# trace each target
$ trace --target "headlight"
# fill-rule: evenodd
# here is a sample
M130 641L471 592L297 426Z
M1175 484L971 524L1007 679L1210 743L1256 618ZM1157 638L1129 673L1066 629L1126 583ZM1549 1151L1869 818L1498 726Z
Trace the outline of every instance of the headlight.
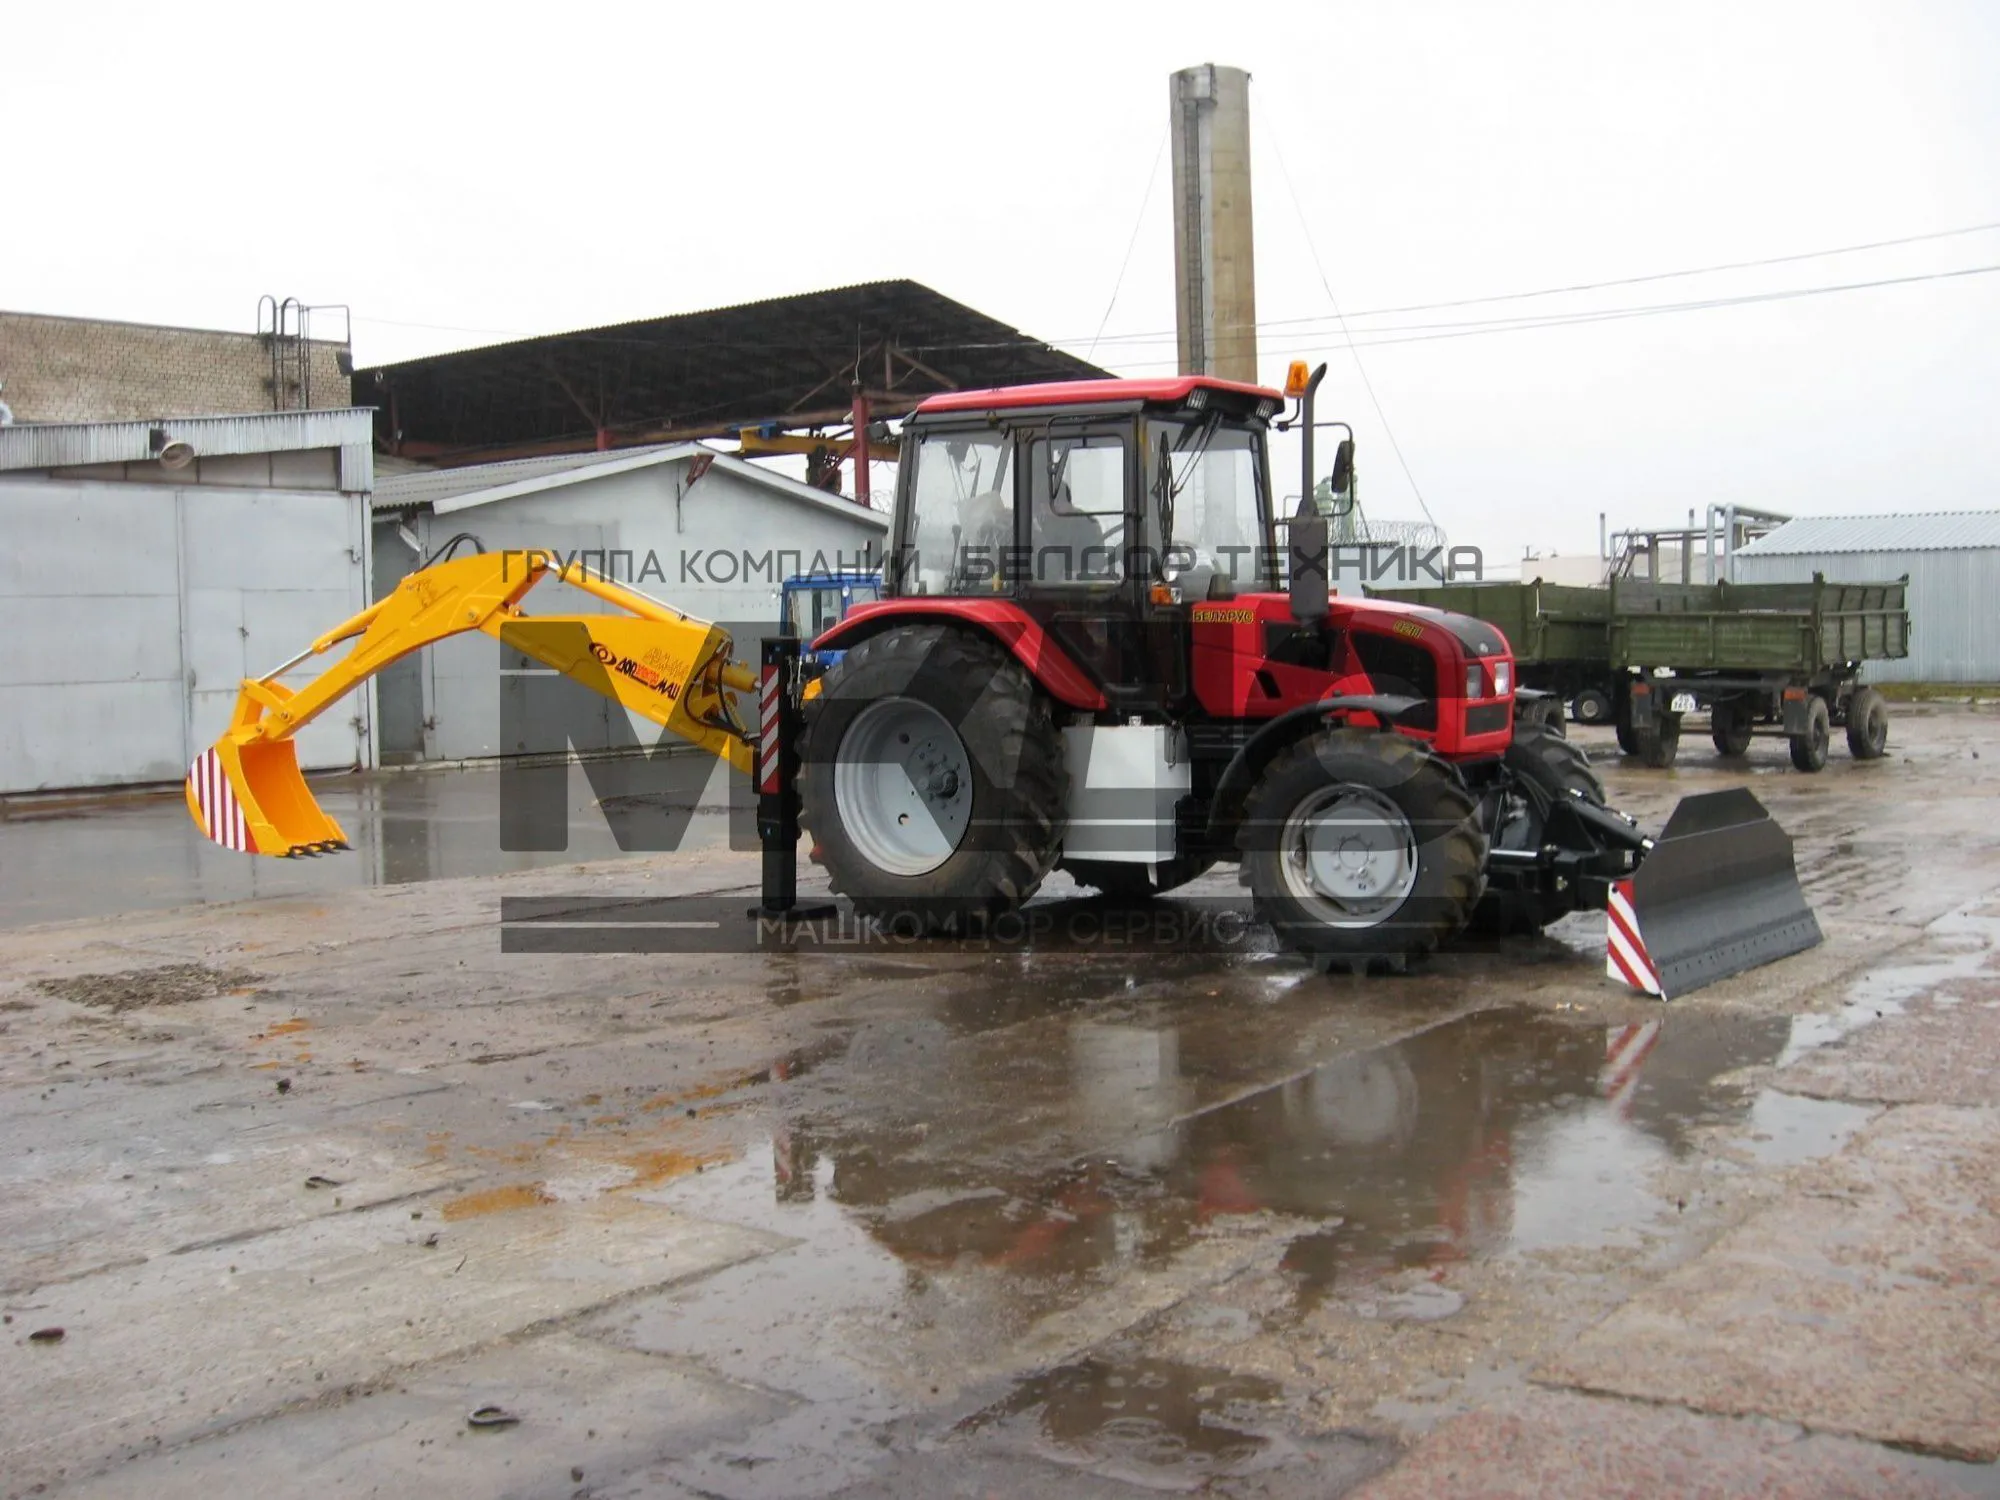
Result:
M1483 671L1479 662L1474 661L1467 663L1465 687L1465 698L1476 699L1486 696Z
M1494 695L1500 697L1508 696L1512 689L1511 673L1512 663L1507 661L1497 661L1493 667Z

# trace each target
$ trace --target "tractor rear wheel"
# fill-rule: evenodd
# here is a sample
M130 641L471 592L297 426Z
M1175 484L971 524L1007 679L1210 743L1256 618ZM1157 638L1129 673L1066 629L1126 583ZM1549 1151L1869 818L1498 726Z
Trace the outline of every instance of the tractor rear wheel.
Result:
M997 644L963 630L936 624L888 630L856 645L828 672L807 719L800 780L801 820L812 835L812 858L827 870L833 891L851 899L857 913L909 932L965 931L1026 901L1054 865L1064 832L1068 785L1061 738L1027 671Z
M1318 732L1276 753L1249 796L1238 837L1242 853L1240 881L1251 890L1259 918L1271 924L1282 944L1306 952L1320 967L1351 972L1402 971L1462 929L1482 893L1487 843L1472 799L1453 770L1415 741L1392 733L1336 728Z
M1870 760L1882 757L1886 751L1889 722L1887 701L1879 691L1872 687L1859 687L1849 697L1846 713L1846 737L1851 756L1857 760Z
M1591 766L1587 753L1576 744L1531 730L1518 730L1502 762L1517 781L1530 783L1551 799L1561 799L1573 792L1599 808L1608 804L1603 784ZM1503 936L1537 932L1575 909L1575 902L1539 892L1488 889L1474 912L1472 924L1481 933ZM1530 850L1542 846L1547 823L1533 796L1524 792L1511 798L1492 840L1494 847Z

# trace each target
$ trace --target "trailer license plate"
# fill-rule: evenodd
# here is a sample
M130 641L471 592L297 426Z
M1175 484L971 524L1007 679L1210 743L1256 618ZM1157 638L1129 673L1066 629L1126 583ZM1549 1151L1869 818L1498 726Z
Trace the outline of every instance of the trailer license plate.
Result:
M1684 692L1673 694L1670 703L1670 712L1679 714L1698 711L1698 701L1694 694Z

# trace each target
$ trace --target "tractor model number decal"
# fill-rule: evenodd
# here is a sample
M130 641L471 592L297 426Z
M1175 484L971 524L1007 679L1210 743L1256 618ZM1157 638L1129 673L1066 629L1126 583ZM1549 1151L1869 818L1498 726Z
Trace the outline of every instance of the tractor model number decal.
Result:
M1397 621L1391 627L1393 633L1414 640L1422 640L1425 635L1425 626L1412 621Z
M598 662L652 690L672 700L678 698L678 686L651 667L629 656L621 656L603 644L593 642L590 649Z
M1194 619L1201 623L1219 623L1242 624L1254 623L1257 618L1255 611L1248 608L1233 608L1231 609L1198 609L1194 614Z

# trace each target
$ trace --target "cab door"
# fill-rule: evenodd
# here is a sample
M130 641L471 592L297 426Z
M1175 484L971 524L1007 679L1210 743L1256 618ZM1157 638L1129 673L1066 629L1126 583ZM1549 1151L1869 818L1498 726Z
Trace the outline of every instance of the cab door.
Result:
M1019 572L1015 597L1078 663L1101 683L1115 710L1157 709L1160 682L1144 629L1151 572L1142 510L1134 503L1140 470L1135 424L1055 420L1020 434Z

